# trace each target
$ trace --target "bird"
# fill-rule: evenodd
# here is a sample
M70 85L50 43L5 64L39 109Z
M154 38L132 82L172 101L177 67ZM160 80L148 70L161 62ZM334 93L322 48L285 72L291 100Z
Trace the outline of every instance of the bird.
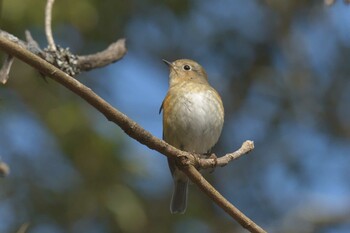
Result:
M224 107L220 96L216 90L209 84L207 74L201 65L194 61L189 59L181 59L170 62L163 59L163 62L168 66L170 71L169 78L169 88L160 108L159 113L163 112L163 140L175 147L181 150L193 153L208 155L212 148L217 142L221 134L224 121ZM170 205L170 212L173 214L181 214L185 213L187 206L188 186L189 180L187 176L177 167L175 159L168 158L168 163L174 182L174 188Z

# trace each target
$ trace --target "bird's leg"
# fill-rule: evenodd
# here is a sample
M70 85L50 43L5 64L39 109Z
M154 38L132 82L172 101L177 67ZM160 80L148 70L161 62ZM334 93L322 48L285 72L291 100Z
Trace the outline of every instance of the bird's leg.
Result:
M204 153L201 158L206 159L213 159L214 161L214 163L210 171L209 172L209 173L213 173L215 170L215 168L217 164L217 156L209 150L209 151L206 152L208 153Z

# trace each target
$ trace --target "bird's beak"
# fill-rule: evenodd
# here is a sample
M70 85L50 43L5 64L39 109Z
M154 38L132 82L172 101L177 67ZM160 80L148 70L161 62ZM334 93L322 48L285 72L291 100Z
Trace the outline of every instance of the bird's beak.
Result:
M173 64L170 62L164 59L162 59L163 62L171 68L173 68Z

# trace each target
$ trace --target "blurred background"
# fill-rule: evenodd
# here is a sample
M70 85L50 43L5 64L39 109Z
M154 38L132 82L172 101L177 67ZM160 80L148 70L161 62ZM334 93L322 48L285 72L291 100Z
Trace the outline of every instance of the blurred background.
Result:
M256 149L247 156L205 175L224 196L258 224L270 232L302 232L341 233L350 232L350 22L350 6L338 1L333 6L325 6L323 1L260 0L134 0L126 1L104 0L62 0L55 3L53 11L53 29L56 43L81 55L100 51L119 38L126 37L128 53L122 60L107 67L78 75L78 79L157 137L162 135L161 116L158 111L168 87L168 69L160 59L174 60L181 58L194 59L206 68L211 83L223 97L226 115L223 133L214 151L219 155L234 151L247 139L254 140ZM29 223L28 233L96 233L120 232L131 233L146 232L205 233L246 232L193 185L190 188L188 209L185 215L171 215L169 211L172 182L165 157L130 139L115 125L73 93L50 79L44 80L39 73L16 59L7 84L0 86L0 158L11 167L10 176L0 179L0 233L16 232L24 224ZM1 5L1 28L23 39L25 29L29 29L43 48L47 45L43 30L45 0L2 0Z

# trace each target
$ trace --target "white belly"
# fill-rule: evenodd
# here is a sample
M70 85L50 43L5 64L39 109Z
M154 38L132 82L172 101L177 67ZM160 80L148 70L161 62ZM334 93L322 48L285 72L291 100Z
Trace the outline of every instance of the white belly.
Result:
M222 130L223 122L223 115L220 111L221 102L211 98L212 92L211 90L201 92L189 93L184 94L181 99L176 102L173 107L179 110L172 112L175 114L176 120L172 122L167 123L167 128L165 138L169 143L181 149L192 152L205 153L209 151L217 142Z

